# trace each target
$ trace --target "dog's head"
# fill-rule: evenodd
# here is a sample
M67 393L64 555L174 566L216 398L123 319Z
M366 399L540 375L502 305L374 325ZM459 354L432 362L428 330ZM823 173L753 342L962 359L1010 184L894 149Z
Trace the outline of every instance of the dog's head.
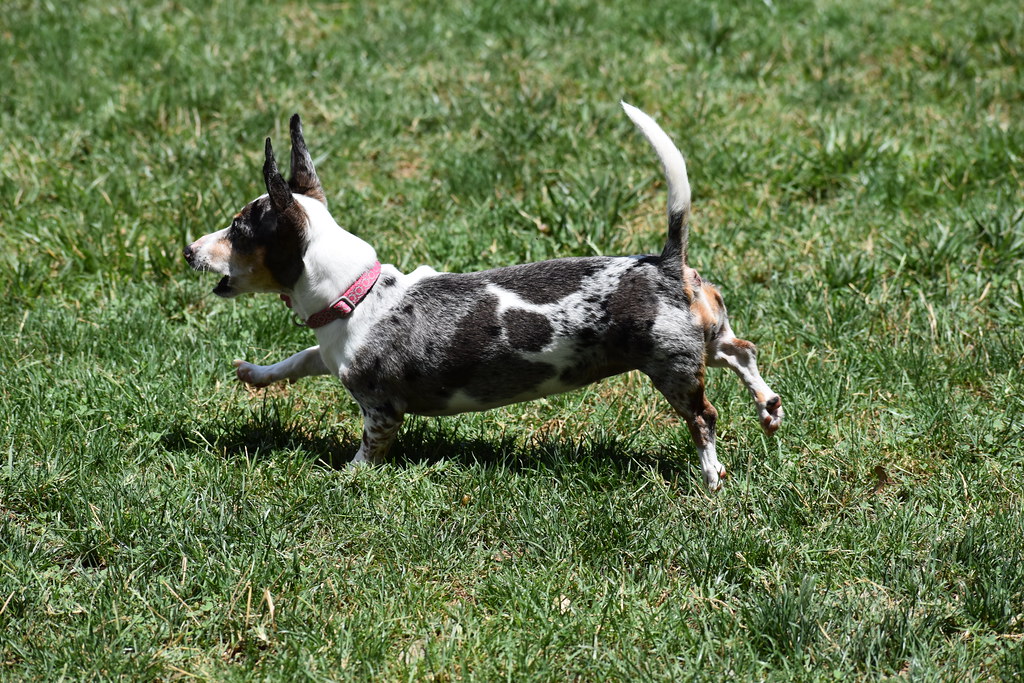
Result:
M296 113L290 120L291 148L291 178L286 182L277 168L270 138L266 139L263 172L267 193L250 202L234 218L228 227L201 237L183 250L186 261L195 270L215 272L224 275L212 292L221 297L232 297L249 292L279 292L292 289L304 271L303 257L308 243L309 212L325 210L327 201L303 138L300 118Z

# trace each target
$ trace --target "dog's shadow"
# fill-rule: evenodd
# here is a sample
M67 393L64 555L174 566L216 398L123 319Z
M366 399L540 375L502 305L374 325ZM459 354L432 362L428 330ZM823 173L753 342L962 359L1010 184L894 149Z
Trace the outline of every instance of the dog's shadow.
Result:
M551 471L570 471L574 465L598 464L623 473L640 469L653 469L668 481L685 481L692 472L677 456L660 456L648 448L638 446L632 438L612 435L576 438L537 437L525 439L507 433L491 438L467 437L456 420L441 420L429 418L412 418L406 420L386 459L387 463L400 467L451 461L468 466L494 466L514 471L539 468ZM163 436L162 446L170 452L191 451L197 448L211 448L228 459L242 458L251 460L271 457L275 452L290 451L302 454L327 468L341 469L348 465L359 446L355 433L344 430L311 430L308 425L287 419L271 404L251 413L247 420L238 421L237 416L214 417L205 422L180 424Z

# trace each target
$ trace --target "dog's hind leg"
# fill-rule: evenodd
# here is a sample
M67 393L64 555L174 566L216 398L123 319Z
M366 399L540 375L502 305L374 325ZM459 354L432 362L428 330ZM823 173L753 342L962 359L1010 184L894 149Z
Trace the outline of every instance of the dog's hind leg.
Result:
M726 475L726 470L717 457L715 427L717 419L717 411L707 399L705 395L702 377L687 382L665 381L652 377L655 381L655 386L668 400L673 407L686 421L697 448L704 480L710 491L714 492L719 490Z
M766 434L771 435L780 427L783 416L781 398L766 383L761 375L756 362L757 350L753 343L733 336L727 336L713 341L708 354L708 364L717 367L729 367L737 374L746 386L753 398L758 415L759 422Z
M239 380L247 384L257 387L264 387L279 381L286 380L293 382L300 378L308 376L329 374L329 370L324 363L318 345L295 354L281 362L267 366L260 366L236 359L233 363L237 369L236 374Z
M388 451L402 423L404 416L389 405L370 408L360 405L364 421L362 438L360 447L350 464L377 464L381 462Z

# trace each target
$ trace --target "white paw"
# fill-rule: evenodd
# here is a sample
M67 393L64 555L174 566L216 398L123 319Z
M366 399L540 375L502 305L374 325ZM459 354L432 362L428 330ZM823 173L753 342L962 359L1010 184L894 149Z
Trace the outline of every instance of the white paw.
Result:
M236 375L239 380L244 383L259 388L266 387L272 382L267 380L262 371L262 368L239 359L234 359L233 364L236 368Z
M778 430L781 425L784 414L781 402L781 398L776 394L767 400L764 407L759 407L759 414L761 426L767 435L771 436Z
M710 493L717 493L723 487L724 481L728 476L726 469L721 463L717 463L711 468L703 472L705 481Z

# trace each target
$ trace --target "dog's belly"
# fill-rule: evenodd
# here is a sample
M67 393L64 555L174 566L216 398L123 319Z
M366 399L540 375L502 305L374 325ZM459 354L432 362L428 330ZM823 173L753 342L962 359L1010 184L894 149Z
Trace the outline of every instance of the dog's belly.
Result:
M439 416L488 410L511 404L526 402L577 389L606 377L625 371L629 368L583 368L571 366L559 372L552 367L552 373L529 386L525 386L532 378L528 372L509 382L495 382L494 377L503 373L493 373L491 368L483 368L478 377L468 383L467 387L455 389L438 385L429 390L406 396L406 412L428 416Z

